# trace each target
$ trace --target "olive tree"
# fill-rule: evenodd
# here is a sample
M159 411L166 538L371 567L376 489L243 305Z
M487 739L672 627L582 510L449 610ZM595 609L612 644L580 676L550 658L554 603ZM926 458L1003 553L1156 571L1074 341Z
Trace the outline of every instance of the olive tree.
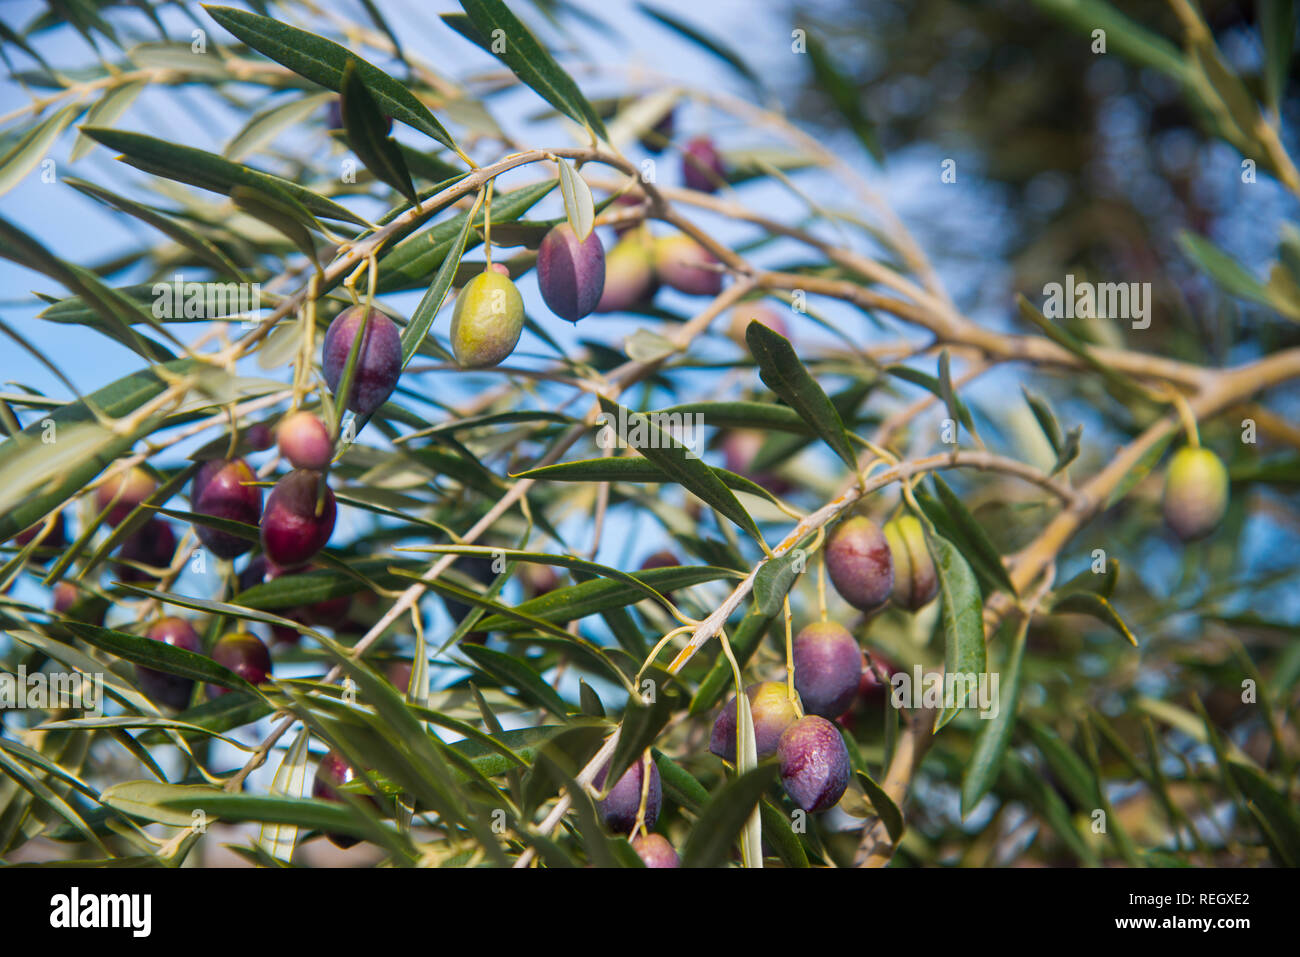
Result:
M0 402L1 603L0 858L167 864L210 861L223 846L255 864L333 861L319 836L368 860L406 866L876 866L909 864L1300 863L1295 789L1298 628L1261 600L1296 581L1294 390L1300 371L1300 256L1294 228L1281 231L1267 277L1200 235L1181 240L1188 259L1266 329L1222 362L1169 334L1169 304L1153 308L1148 275L1069 275L1004 303L1002 323L976 317L946 285L944 266L889 205L889 173L870 117L820 24L793 22L782 56L824 96L839 127L823 137L783 110L756 70L710 24L639 6L608 35L652 28L734 72L734 84L696 83L586 57L568 5L465 0L435 25L463 72L422 56L429 24L397 5L365 3L363 19L289 1L228 6L63 3L0 34L11 86L30 97L4 114L0 190L71 189L133 225L134 241L107 262L64 259L53 237L0 218L0 255L29 270L41 302L0 330L67 393L9 383ZM1243 175L1300 195L1280 118L1295 31L1288 4L1262 4L1260 73L1239 75L1192 3L1170 0L1177 36L1141 25L1104 3L1052 4L1054 43L1100 47L1176 84L1201 131L1240 153ZM55 322L132 357L134 372L86 391L39 342ZM88 58L75 70L46 62L46 39L77 32ZM196 112L213 141L186 142L151 103ZM945 158L927 189L958 196L968 175ZM1163 594L1145 565L1173 570Z

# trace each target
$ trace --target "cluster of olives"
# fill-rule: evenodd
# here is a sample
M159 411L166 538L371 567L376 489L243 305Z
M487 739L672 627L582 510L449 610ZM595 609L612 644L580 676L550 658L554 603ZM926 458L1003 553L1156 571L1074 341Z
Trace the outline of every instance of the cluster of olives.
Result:
M646 798L644 822L647 833L633 837L631 844L647 868L675 868L680 866L680 859L668 839L651 832L657 822L662 805L662 778L654 762L641 757L631 765L598 803L598 811L606 826L616 833L629 833L635 828L641 804L642 790L646 787ZM609 769L607 764L597 775L593 783L598 790L603 790ZM647 764L649 777L648 786L645 781Z
M566 221L549 229L539 246L536 266L539 290L549 310L573 324L594 312L605 313L623 310L650 299L662 283L688 295L716 295L722 289L722 272L716 257L685 234L653 238L643 226L618 230L619 238L607 255L600 237L594 231L581 240ZM495 367L513 352L522 331L524 320L523 300L504 266L495 263L470 280L461 291L454 307L450 333L451 345L458 364L465 368ZM707 136L690 140L684 151L683 178L690 188L711 191L722 181L723 162ZM619 202L638 204L638 198L624 195ZM671 113L657 129L671 129ZM653 134L665 143L670 133Z
M212 648L210 657L251 684L262 684L270 676L272 667L270 653L266 645L255 635L242 631L228 634L219 639ZM187 707L192 699L194 681L140 665L136 669L140 687L152 700L169 708L181 710ZM198 633L186 619L169 616L157 622L147 633L147 637L199 655L203 653L203 643ZM208 698L215 698L227 693L229 689L209 683L206 688Z

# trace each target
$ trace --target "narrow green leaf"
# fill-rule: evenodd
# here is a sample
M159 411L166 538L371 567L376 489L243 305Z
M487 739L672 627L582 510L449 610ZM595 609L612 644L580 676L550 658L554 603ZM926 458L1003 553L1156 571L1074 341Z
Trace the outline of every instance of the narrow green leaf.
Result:
M723 865L729 860L739 835L767 789L778 776L775 763L768 762L741 776L730 779L715 794L704 808L691 831L682 854L682 866L686 868L715 867Z
M540 675L520 658L479 645L462 644L461 651L485 672L504 684L513 686L524 697L536 705L546 708L558 717L565 718L574 709L559 696L552 687L543 680Z
M526 85L557 109L578 123L588 127L604 140L608 135L599 115L584 96L576 83L559 65L522 22L513 14L502 0L461 0L461 5L473 24L487 51L498 58Z
M968 564L954 545L927 528L926 538L938 575L942 599L941 617L945 643L945 675L958 675L968 679L984 674L986 667L986 657L980 593L975 577ZM970 691L970 680L962 680L956 687L957 699L947 703L935 722L935 734L962 709Z
M455 141L433 115L405 85L337 43L271 18L228 7L205 6L205 10L223 27L254 49L302 76L336 92L342 92L344 70L349 63L354 63L358 76L368 89L383 113L420 131L453 150L457 149Z
M1051 606L1051 613L1073 613L1089 615L1106 624L1136 648L1139 642L1106 596L1089 591L1078 591L1061 596Z
M600 396L600 403L604 411L597 423L608 429L627 423L630 427L629 434L620 436L621 440L633 446L643 456L688 491L732 521L756 540L762 542L762 535L753 519L713 470L692 451L640 413L631 412L604 396Z
M459 232L443 258L433 282L418 304L401 336L402 350L402 367L405 368L425 338L444 302L464 253L472 223L471 217L465 215Z
M85 623L69 621L65 625L78 636L92 645L135 664L200 682L208 682L227 688L252 694L259 693L248 681L204 654L189 651L163 642Z
M1015 595L1016 591L1000 555L978 521L956 494L936 472L931 474L932 485L961 536L955 544L960 546L964 554L978 555L979 563L1007 593Z
M52 114L35 126L16 142L10 150L0 158L0 195L4 195L14 187L43 160L54 143L81 110L81 106L75 103Z
M963 818L972 811L996 781L1007 746L1015 724L1022 682L1022 667L1029 621L1027 615L1016 631L1016 636L1008 655L1000 683L998 711L982 725L977 735L973 753L963 772L961 790L961 807Z
M1268 841L1284 864L1289 867L1300 866L1300 817L1293 802L1284 791L1276 787L1259 770L1239 762L1228 762L1228 771L1246 799Z
M344 67L341 84L342 114L348 141L362 162L377 178L391 186L413 203L417 202L415 190L403 156L395 140L387 133L387 124L376 103L359 74L356 60L349 60Z
M367 226L367 222L342 206L293 182L230 161L218 155L142 134L85 125L81 127L83 133L103 145L122 154L126 162L144 171L213 192L229 195L235 186L244 186L276 196L286 194L285 202L295 202L314 215L333 220Z
M885 827L891 841L896 845L904 833L904 821L902 812L881 786L864 771L856 770L856 776L866 795Z
M788 339L756 321L751 321L746 331L746 341L758 365L762 381L801 417L840 457L853 470L857 470L857 462L839 413L827 395L799 359Z

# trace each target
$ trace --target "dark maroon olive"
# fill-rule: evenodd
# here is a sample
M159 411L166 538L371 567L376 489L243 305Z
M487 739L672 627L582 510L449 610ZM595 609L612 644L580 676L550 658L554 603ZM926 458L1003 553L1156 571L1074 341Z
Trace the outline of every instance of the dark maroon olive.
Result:
M658 869L680 868L680 859L672 845L661 835L653 833L639 835L630 843L647 868Z
M264 643L253 634L246 632L235 632L222 637L212 648L211 658L255 686L267 681L272 668L269 650ZM210 698L226 694L229 689L209 683L206 689Z
M646 197L640 193L624 193L617 196L613 204L614 206L631 207L645 207ZM622 237L630 231L640 228L644 222L644 215L613 224L613 228L616 236Z
M194 682L190 679L138 665L136 671L140 687L149 698L172 709L183 710L191 700ZM147 637L191 652L202 653L202 642L196 630L186 620L176 617L169 617L161 620L148 631Z
M837 804L847 787L851 769L847 747L836 726L826 719L816 715L808 715L794 723L783 733L778 746L781 776L786 792L797 806L808 812L823 811Z
M61 549L67 545L66 524L63 512L57 512L51 527L45 534L37 548L48 548ZM17 546L24 547L32 542L40 534L45 522L44 518L27 529L15 536L14 541Z
M521 563L519 567L519 575L526 595L530 598L538 597L547 594L561 585L561 579L554 566L541 564L527 563Z
M137 506L148 498L159 487L151 475L139 467L134 467L124 474L120 471L97 488L95 496L96 504L100 512L112 506L105 519L109 525L115 526L121 523Z
M638 758L614 785L604 799L599 802L599 812L606 825L616 833L629 833L636 823L642 792L644 759ZM649 784L646 803L645 826L651 829L657 821L662 801L662 783L660 773L656 765L651 760ZM603 788L608 769L607 765L599 773L593 783L598 790Z
M654 126L643 134L639 141L642 148L651 153L659 154L665 149L671 140L675 130L675 117L674 110L670 110L658 120Z
M405 660L396 660L389 663L385 672L394 688L405 695L408 691L413 670L413 663Z
M334 495L327 485L322 485L321 473L309 470L296 470L279 479L269 496L261 524L261 541L268 560L283 568L292 568L304 564L327 543L334 529L336 518L336 505ZM318 511L318 496L323 491Z
M261 584L278 576L279 570L267 560L264 555L259 554L253 557L238 574L237 579L239 591L245 591L256 585Z
M230 461L215 460L202 463L191 485L191 502L194 513L256 526L261 518L262 502L262 490L256 485L257 477L241 458ZM206 547L219 558L232 559L250 551L256 543L232 534L197 523L196 534Z
M132 567L128 562L153 568L164 569L169 567L175 555L177 540L169 523L157 518L151 518L124 540L117 553L118 563L114 566L119 579L125 582L142 582L151 580L154 576L139 568Z
M274 437L272 431L266 423L256 423L248 428L244 434L244 438L249 448L255 451L262 451L270 448L274 441Z
M831 622L816 622L806 626L795 636L792 646L795 685L806 713L835 718L847 711L852 704L860 685L862 668L862 654L852 634L841 625Z
M354 781L357 776L353 767L336 751L331 750L321 760L317 768L312 790L313 799L341 803L343 799L338 792L345 785ZM360 839L351 835L335 833L326 833L327 839L341 849L348 849L359 843ZM372 803L374 799L367 797Z
M677 557L672 551L665 549L653 553L645 558L640 567L642 571L657 568L680 566L681 563Z
M370 415L386 402L395 387L401 372L401 348L400 333L391 319L377 310L372 310L363 341L360 347L347 405L349 409L363 415ZM328 386L336 395L354 342L359 332L365 313L364 307L353 307L346 310L333 320L324 339L322 358L323 373Z
M869 611L884 603L891 595L894 582L892 556L888 541L881 529L867 517L859 515L841 521L827 539L825 556L827 571L836 590L843 599L860 610Z
M836 720L842 726L851 731L855 728L860 718L873 712L879 715L881 704L890 691L889 679L897 669L881 654L873 652L869 659L867 653L862 653L862 669L855 699L848 711L840 715ZM883 681L876 673L876 667L886 676Z
M575 323L592 312L600 301L605 283L605 258L603 245L594 230L581 242L567 222L556 225L548 231L538 250L537 269L539 289L546 304L557 316Z
M711 193L716 191L725 178L725 165L711 138L707 136L699 136L692 139L686 144L683 154L683 182L689 189Z

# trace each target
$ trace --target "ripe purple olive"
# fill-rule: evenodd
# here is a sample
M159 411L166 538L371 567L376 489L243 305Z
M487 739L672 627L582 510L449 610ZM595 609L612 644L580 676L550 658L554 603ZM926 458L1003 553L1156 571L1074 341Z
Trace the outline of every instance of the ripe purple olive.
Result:
M269 650L259 638L249 632L234 632L219 639L212 649L211 658L255 686L261 684L270 676L272 667ZM208 698L213 698L226 694L230 689L209 683L207 687Z
M600 301L604 290L606 270L604 249L599 236L593 231L581 242L567 222L558 224L548 231L538 250L537 267L539 289L546 304L559 317L575 323L592 312Z
M800 716L790 698L786 684L782 682L761 682L748 685L745 690L750 706L755 732L755 741L758 760L763 760L776 753L781 734ZM709 748L712 753L732 763L736 761L737 733L736 729L737 711L736 699L734 695L719 712L712 728Z
M44 548L61 549L67 545L66 523L63 512L57 512L49 531L45 533L37 549ZM24 547L32 542L41 533L46 521L42 519L14 537L14 543L20 547Z
M710 252L685 234L656 238L653 249L655 273L663 283L680 292L691 295L717 295L722 289L723 276L717 260Z
M274 437L271 429L266 423L258 422L247 428L244 434L244 438L249 448L255 451L263 451L271 447L274 441Z
M646 557L640 566L641 570L646 570L658 568L680 566L681 563L677 557L671 550L665 549L654 552Z
M894 579L891 595L894 604L908 611L916 611L930 602L938 592L937 573L926 543L922 525L915 516L905 513L885 525L883 530L890 548Z
M331 750L320 760L313 782L312 795L314 799L339 803L344 803L339 793L341 788L355 780L357 776L354 768L336 751ZM351 835L335 833L326 833L327 839L340 849L348 849L359 843L360 839ZM372 797L367 799L374 803Z
M729 429L723 434L721 444L726 469L748 478L779 496L788 494L794 488L789 482L767 471L757 472L750 471L750 464L761 449L767 438L766 433L755 429Z
M861 673L855 699L849 710L838 717L835 722L852 732L861 716L872 711L879 713L879 707L891 688L888 678L897 670L889 660L877 652L873 652L870 659L864 651L862 655ZM871 666L871 661L886 676L886 680L882 680Z
M639 835L631 841L632 846L647 868L658 869L680 868L680 859L672 845L661 835L654 833L649 833L644 835Z
M639 140L640 145L648 152L655 154L661 153L667 146L671 140L675 130L675 118L673 109L669 111L656 122L654 126L643 134Z
M707 136L699 136L691 139L686 145L683 154L683 182L688 189L712 193L725 181L725 165L711 138Z
M182 710L190 703L194 681L137 664L136 671L140 687L149 698L172 709ZM202 653L202 642L196 630L186 620L176 617L167 617L155 624L147 633L147 637L191 652Z
M1164 518L1170 529L1185 543L1206 537L1218 527L1227 509L1229 494L1229 476L1220 459L1211 451L1202 447L1184 447L1173 456L1169 465L1164 488L1163 507Z
M607 256L603 292L595 308L595 312L606 313L625 310L651 299L657 286L657 281L654 271L651 247L640 233L618 240Z
M139 467L134 467L124 474L120 471L97 488L95 498L97 508L101 511L112 506L105 519L110 526L118 525L141 503L147 499L158 488L157 483L149 474Z
M867 517L859 515L842 520L827 540L825 555L827 570L837 593L851 605L860 610L869 611L884 603L890 596L894 582L894 573L889 544L881 529Z
M408 692L413 671L413 662L405 660L394 660L387 665L385 673L393 687L404 695Z
M177 541L170 524L158 518L152 518L124 540L117 553L119 561L114 568L120 580L127 582L143 582L155 577L149 573L124 563L129 562L157 569L169 568L175 553Z
M304 564L327 543L332 534L336 519L336 505L334 496L328 485L323 485L323 498L318 512L318 493L322 488L321 473L310 470L295 470L282 477L276 484L268 498L261 524L261 540L264 551L269 561L283 568L292 568Z
M486 270L467 282L455 302L450 331L450 339L457 362L464 368L483 368L496 366L514 351L524 326L524 309L522 297L511 279L494 270Z
M280 454L295 468L321 470L328 466L333 456L333 442L327 427L317 415L307 411L298 411L287 416L276 429L276 437Z
M795 685L806 713L834 719L849 709L859 689L862 665L861 651L851 633L842 626L833 622L815 622L804 627L794 638L792 647Z
M606 825L616 833L629 833L635 825L640 804L643 781L643 759L638 758L614 785L604 799L599 802L598 810ZM656 765L651 761L645 816L645 826L651 829L657 821L662 801L662 783L660 773ZM608 765L597 774L594 784L598 790L604 787Z
M194 513L253 525L259 524L262 508L262 490L255 483L258 477L241 458L230 461L212 460L202 464L194 477L191 487L191 503ZM220 559L232 559L252 550L254 543L238 536L199 524L195 528L199 540Z
M79 593L76 586L65 580L56 584L52 592L52 608L55 613L61 615L66 613L75 605L79 598Z
M542 564L522 563L518 567L519 575L526 595L530 598L539 597L548 593L560 586L561 582L560 576L554 566Z
M836 726L825 718L815 715L808 715L790 725L781 737L777 751L780 764L780 773L785 790L795 804L808 813L823 811L837 804L847 787L851 766L847 748Z
M612 224L616 236L621 237L632 231L639 230L644 223L644 207L647 199L643 194L630 192L618 195L615 199L613 205L625 207L638 207L643 209L640 216Z
M370 415L385 403L395 387L401 372L401 348L400 333L391 319L377 310L372 310L358 357L347 406L351 410L363 415ZM337 393L352 346L360 330L366 308L359 306L347 309L333 320L324 338L322 361L324 377L331 391Z

